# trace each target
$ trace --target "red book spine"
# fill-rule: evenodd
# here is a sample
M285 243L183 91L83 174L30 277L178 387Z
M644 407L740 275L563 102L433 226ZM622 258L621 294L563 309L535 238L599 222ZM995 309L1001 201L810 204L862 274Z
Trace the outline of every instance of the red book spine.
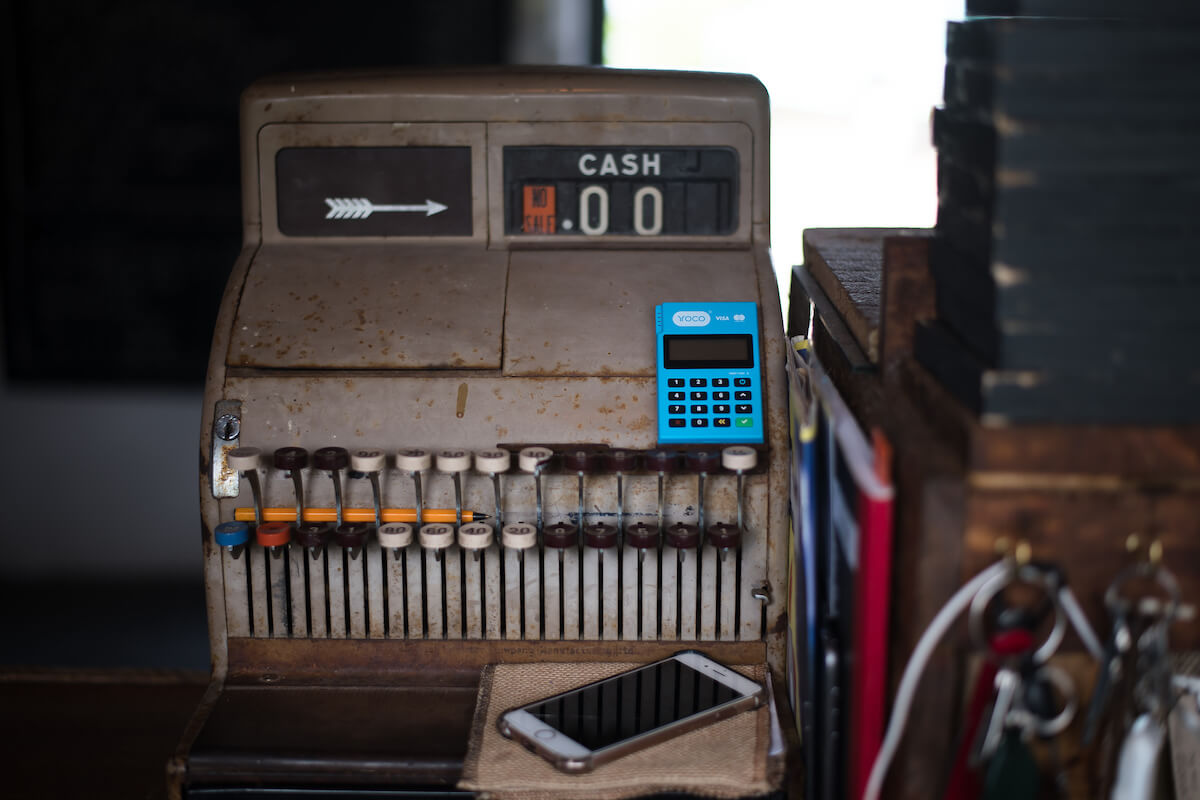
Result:
M874 499L859 491L858 510L860 537L860 558L856 596L853 651L855 656L851 698L851 737L849 758L850 780L854 798L862 798L872 765L880 747L885 727L888 635L890 604L892 551L892 522L893 504L891 499ZM885 484L890 484L891 447L878 431L873 431L876 473Z

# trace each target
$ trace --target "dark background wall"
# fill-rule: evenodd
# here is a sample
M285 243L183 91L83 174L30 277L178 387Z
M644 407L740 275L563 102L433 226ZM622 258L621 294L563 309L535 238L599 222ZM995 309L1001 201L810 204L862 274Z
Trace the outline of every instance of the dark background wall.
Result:
M207 666L199 552L196 453L204 372L217 304L241 242L237 117L239 94L255 78L278 72L367 67L535 62L599 63L603 5L600 0L429 0L391 3L279 2L37 2L0 2L0 223L3 227L3 380L0 384L0 415L12 457L0 465L4 558L0 559L0 597L8 617L0 646L0 664Z

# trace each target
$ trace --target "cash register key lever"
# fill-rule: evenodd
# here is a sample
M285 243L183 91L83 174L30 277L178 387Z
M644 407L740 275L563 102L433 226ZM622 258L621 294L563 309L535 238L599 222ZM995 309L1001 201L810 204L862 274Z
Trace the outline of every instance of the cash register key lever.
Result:
M257 447L236 447L228 453L228 465L249 481L254 499L255 517L256 527L263 523L263 506L261 485L258 474L258 468L261 452Z
M725 469L735 472L737 476L737 527L740 532L745 532L744 519L744 478L745 472L754 469L757 464L757 451L753 448L741 445L726 447L722 452L722 464Z
M500 475L509 470L511 463L511 454L506 449L478 451L475 455L475 470L481 473L489 475L492 481L495 498L495 526L498 530L503 527L502 502Z
M294 541L307 550L314 561L319 560L324 548L333 533L333 525L329 523L311 522L305 522L296 526Z
M234 560L238 559L249 537L249 527L245 522L229 521L218 524L213 532L215 543L229 553Z
M253 447L239 447L231 451L229 455L230 465L249 481L254 498L255 518L255 537L258 544L266 549L274 560L282 557L283 549L290 539L290 526L284 523L274 522L263 522L263 505L262 488L258 473L261 451Z
M666 477L677 469L678 454L672 451L664 450L653 450L645 454L644 462L647 470L657 472L658 478L657 506L658 522L658 530L662 532L664 525Z
M392 551L393 560L399 561L402 551L410 545L413 539L413 527L407 523L386 523L378 528L377 537L381 547Z
M542 482L541 477L543 469L553 456L553 452L546 447L528 447L521 450L518 455L518 464L521 471L534 475L536 500L536 527L540 537L542 533L544 524Z
M308 464L308 453L306 449L298 447L284 447L275 450L273 456L273 465L278 470L283 471L292 479L296 504L296 517L295 522L297 526L303 523L304 496L303 483L301 472Z
M616 526L619 538L623 534L624 528L624 474L637 470L637 453L631 450L615 449L608 452L605 457L605 469L616 474L617 506ZM620 543L618 538L618 548Z
M414 487L416 517L415 524L419 527L425 524L421 473L431 467L432 459L427 451L415 448L401 449L396 455L396 464L398 469L409 473Z
M441 552L453 544L455 536L454 527L444 523L431 523L422 526L419 531L419 540L422 547L434 551L436 557L440 558Z
M585 475L594 471L598 461L598 455L581 449L575 449L564 454L563 461L565 469L577 472L577 525L582 534L582 545L598 549L607 549L617 545L617 528L601 521L596 521L591 524L586 524L584 513L585 505L584 491L585 487Z
M745 532L744 519L744 484L745 472L754 468L757 463L757 452L752 448L738 445L725 448L722 452L721 461L723 467L737 474L737 525L726 523L716 523L708 529L709 540L719 553L720 559L724 561L728 552L738 548Z
M643 561L647 550L657 550L660 534L659 529L642 521L630 524L626 530L626 546L638 549L639 563Z
M685 463L689 471L697 474L697 503L698 515L697 526L702 536L705 529L705 517L706 479L709 473L717 468L719 464L719 459L717 454L711 451L691 451L686 454Z
M482 522L473 522L462 525L458 531L458 543L463 550L471 552L474 559L478 561L480 552L486 549L493 543L493 532L491 526Z
M344 523L344 510L341 477L341 470L346 469L349 464L349 454L345 448L337 447L325 447L317 450L313 455L313 464L316 469L327 472L333 484L336 509L336 519L339 527Z
M669 526L665 532L665 540L667 544L677 549L677 558L680 563L684 563L686 552L691 549L698 549L700 542L700 530L698 526L679 521Z
M448 473L452 476L455 492L456 526L461 527L463 523L462 516L462 474L471 469L472 457L470 452L462 450L453 450L449 449L440 451L437 455L436 460L438 471Z
M346 550L351 560L356 560L372 530L378 530L382 522L382 505L379 475L386 463L386 457L381 450L366 449L356 451L349 456L350 477L366 477L371 482L375 516L373 525L366 522L343 522L335 528L334 537L338 544Z
M577 476L577 513L576 524L581 529L585 528L584 513L584 499L585 475L591 472L594 465L594 457L588 451L580 449L566 451L563 456L563 466L566 471L575 472Z
M289 542L291 538L291 527L288 523L280 522L267 522L257 526L255 533L258 544L266 549L274 561L282 558L284 548Z
M502 546L514 550L526 550L535 546L537 542L537 531L534 526L523 522L505 524L502 529Z
M353 472L368 479L371 484L375 514L375 525L377 530L382 524L382 495L380 483L380 475L386 465L386 457L383 451L372 449L356 450L351 456L351 468Z

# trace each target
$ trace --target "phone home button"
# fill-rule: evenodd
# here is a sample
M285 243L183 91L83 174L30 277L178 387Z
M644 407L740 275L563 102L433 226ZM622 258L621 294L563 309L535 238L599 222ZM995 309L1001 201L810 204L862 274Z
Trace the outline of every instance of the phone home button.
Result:
M535 732L535 737L542 740L548 740L554 738L556 734L555 730L545 729L540 729Z

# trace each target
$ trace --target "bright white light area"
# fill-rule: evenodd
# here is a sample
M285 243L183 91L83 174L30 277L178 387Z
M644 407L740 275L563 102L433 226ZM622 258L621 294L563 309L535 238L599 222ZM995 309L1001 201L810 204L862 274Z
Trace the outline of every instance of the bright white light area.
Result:
M936 217L936 162L930 139L930 110L941 101L946 20L962 18L963 0L931 0L847 2L827 0L606 0L605 63L615 67L677 69L750 73L761 79L771 97L771 247L785 309L791 266L802 262L802 230L815 227L931 227Z

